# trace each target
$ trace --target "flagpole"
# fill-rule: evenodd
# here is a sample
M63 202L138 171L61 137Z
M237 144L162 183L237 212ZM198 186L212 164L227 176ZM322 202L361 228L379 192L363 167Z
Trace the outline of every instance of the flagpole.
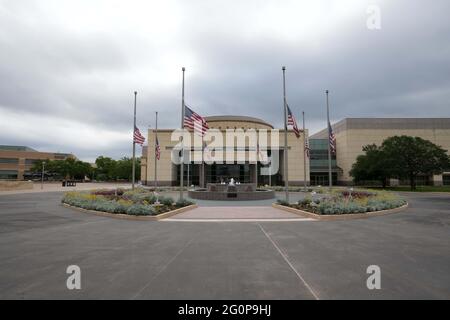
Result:
M270 163L269 168L269 186L272 186L272 149L271 151Z
M184 166L183 161L184 163L184 137L183 137L182 144L182 151L181 149L182 156L182 160L180 164L180 200L184 199L183 198L183 191L184 185L183 187ZM185 67L182 67L182 101L181 122L181 128L183 132L184 136L184 112L185 106L184 99L185 71Z
M136 125L136 105L137 95L137 91L135 91L134 94L134 113L133 132L133 150L132 169L132 190L134 190L135 186L135 153L136 145L134 137Z
M157 174L157 157L156 152L157 144L157 140L158 122L158 113L156 110L156 114L155 135L155 144L154 157L155 163L154 167L155 185L155 192L158 185Z
M303 142L303 152L304 170L304 190L306 193L307 189L307 185L306 168L306 139L305 120L305 113L306 112L302 111L303 121L303 135L304 133Z
M255 167L255 192L258 187L258 167L257 169L258 164L259 150L259 143L257 140L256 160Z
M204 152L205 146L204 141L204 137L202 134L202 158L201 175L199 172L199 176L200 180L199 183L201 188L205 188L205 181L204 158Z
M330 133L331 126L330 128L329 109L329 92L330 91L326 90L326 94L327 110L327 118L328 138L328 159L329 179L329 190L331 193L332 185L332 180L331 161L331 154L330 137L331 131Z
M288 158L287 160L288 155L287 144L288 146L287 139L287 107L286 96L285 77L285 73L286 67L284 66L282 67L283 75L283 90L284 112L284 163L284 169L285 191L285 198L286 202L289 202L288 178Z

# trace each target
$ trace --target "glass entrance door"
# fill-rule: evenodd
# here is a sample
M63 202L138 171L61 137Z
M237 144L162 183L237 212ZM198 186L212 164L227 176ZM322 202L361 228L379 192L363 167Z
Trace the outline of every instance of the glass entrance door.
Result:
M232 177L236 182L245 183L251 183L250 168L250 164L213 164L211 165L205 165L205 169L206 179L207 183L219 183L223 182L228 183Z

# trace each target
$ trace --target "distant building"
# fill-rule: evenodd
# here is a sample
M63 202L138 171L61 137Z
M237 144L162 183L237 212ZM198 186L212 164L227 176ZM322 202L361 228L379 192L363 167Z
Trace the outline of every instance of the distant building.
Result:
M380 146L385 139L389 137L403 135L420 137L440 146L449 152L450 148L450 118L346 118L332 125L336 140L336 155L333 159L333 181L345 185L352 184L352 179L349 174L353 164L356 160L357 156L363 154L362 148L366 145L373 144ZM328 171L327 152L328 130L324 129L310 137L311 153L311 184L328 184ZM423 176L419 177L418 184L442 185L450 185L450 168L441 174L432 176ZM408 184L408 181L400 181L399 184Z
M40 152L25 146L20 146L0 145L0 179L9 179L22 180L26 177L31 175L30 170L36 161L43 160L64 160L68 158L76 158L73 154L63 153Z

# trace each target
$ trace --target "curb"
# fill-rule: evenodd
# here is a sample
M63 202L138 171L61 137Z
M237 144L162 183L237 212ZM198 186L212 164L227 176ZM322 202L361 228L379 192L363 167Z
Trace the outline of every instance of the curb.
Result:
M271 207L281 210L300 215L304 217L312 218L316 220L323 221L333 221L346 220L361 219L373 217L386 215L403 211L405 209L409 206L409 203L397 208L385 210L369 212L367 213L348 214L326 215L322 215L309 212L273 203Z
M180 208L163 213L156 216L136 216L124 214L116 214L99 211L94 210L90 210L77 207L62 203L61 205L67 208L73 209L85 213L92 214L98 216L106 217L124 220L145 221L156 221L168 218L175 215L199 207L195 204Z

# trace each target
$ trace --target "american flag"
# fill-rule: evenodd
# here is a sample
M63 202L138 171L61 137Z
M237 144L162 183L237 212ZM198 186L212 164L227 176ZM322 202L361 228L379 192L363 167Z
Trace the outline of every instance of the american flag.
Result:
M141 146L143 145L145 141L145 137L143 136L142 135L138 128L135 125L134 129L133 142L141 145Z
M303 130L299 130L296 120L288 105L286 105L287 107L288 116L287 123L288 127L289 125L293 127L293 130L297 138L301 137L300 136L300 133L304 131Z
M330 150L332 154L336 154L336 139L331 126L330 122L328 120L328 122L329 140Z
M310 158L310 153L309 140L306 136L305 139L305 152L307 157Z
M185 104L184 115L184 127L194 131L196 133L201 136L204 136L206 132L209 128L205 118L196 113L191 109L187 106Z
M160 160L160 147L158 137L156 137L155 146L155 151L156 159L159 160Z

